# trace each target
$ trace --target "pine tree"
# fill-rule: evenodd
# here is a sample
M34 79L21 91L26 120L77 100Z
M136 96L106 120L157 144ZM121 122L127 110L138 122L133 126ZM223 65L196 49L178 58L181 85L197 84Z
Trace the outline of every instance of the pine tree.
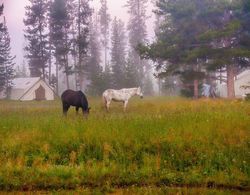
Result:
M111 20L110 16L108 12L107 0L100 0L101 4L101 7L99 11L100 19L101 30L102 38L102 44L104 48L104 70L107 65L108 61L107 56L108 51L109 35L109 27Z
M140 86L140 78L138 78L138 76L136 66L134 66L134 65L130 59L132 59L131 55L132 56L131 52L130 51L129 53L126 61L125 72L125 78L124 85L129 88Z
M241 31L242 33L240 37L239 44L245 49L250 50L250 19L249 21L250 15L250 0L242 0L242 5L240 9L240 12L236 12L240 15L237 16L241 22ZM243 58L241 58L240 63L241 67L244 67L249 66L249 61L250 57L247 58L249 59Z
M52 53L54 49L53 46L51 38L52 32L50 16L51 7L52 7L53 0L48 0L48 11L46 16L48 23L48 81L51 86L52 82L52 68L53 64L52 63L53 59L53 55Z
M22 61L24 62L20 65L22 66L17 66L15 73L16 71L16 73L15 77L17 78L21 78L28 77L27 70L26 71L25 61Z
M75 54L77 58L77 61L75 69L76 74L76 78L77 88L83 89L82 88L82 83L84 79L83 77L86 76L83 74L87 72L86 62L84 66L84 59L86 59L87 50L88 46L89 32L89 27L90 19L92 14L92 10L90 9L89 2L91 0L78 0L75 4L75 9L71 10L75 13L71 14L75 17L75 23L74 21L75 26L75 30L77 31L76 35L73 36L73 42L75 50Z
M112 78L113 82L113 87L117 89L126 87L125 82L124 84L125 79L125 75L126 57L125 59L126 54L125 50L126 46L126 44L124 24L121 20L117 20L115 17L113 23L112 27L111 46L111 64L113 76Z
M131 63L135 66L137 71L137 75L140 79L140 85L143 85L143 81L145 76L144 72L145 66L145 64L143 60L142 61L136 49L138 45L146 42L147 32L146 25L146 21L147 17L146 12L147 4L148 0L128 0L127 2L128 12L130 16L128 27L129 35L129 42L131 53L130 55L131 59L130 58Z
M90 24L90 29L89 48L89 55L87 63L87 67L89 78L91 82L89 86L88 87L88 92L92 95L100 95L103 91L104 89L103 76L101 64L101 53L100 42L98 34L99 34L98 28L98 24L97 17L95 17Z
M171 74L180 73L185 80L185 84L189 81L194 82L194 96L198 97L198 92L199 81L206 77L208 74L206 70L217 70L223 67L227 68L228 97L234 97L234 81L235 69L239 66L239 62L244 60L246 56L249 57L249 50L247 51L240 42L242 35L242 23L236 14L241 12L239 8L242 7L241 1L228 1L192 0L188 1L182 0L159 0L157 3L158 9L157 13L161 15L164 19L160 32L157 35L157 40L148 47L141 47L140 52L143 57L153 59L156 63L158 60L166 62L159 65L159 69L163 70L164 74Z
M11 55L10 38L9 33L6 24L5 16L4 18L4 22L0 25L1 29L0 30L0 91L5 90L7 98L9 98L10 94L10 90L12 86L12 81L14 77L14 65L15 63L13 61L15 58L16 57ZM3 12L3 4L0 8L0 16Z
M161 16L157 16L163 20L162 24L158 23L156 31L157 41L150 46L150 50L140 50L141 54L147 54L143 57L148 57L154 60L157 64L156 69L164 71L157 76L163 77L161 75L165 74L164 70L173 73L177 71L181 74L188 71L190 73L194 76L198 70L195 62L188 64L190 66L183 66L182 59L178 56L183 56L185 51L185 45L188 45L188 41L193 41L192 38L188 37L188 33L193 33L193 37L195 32L191 32L191 25L183 25L186 23L192 21L195 23L196 21L191 12L187 16L177 15L184 10L184 13L189 12L190 5L188 5L192 3L186 2L184 7L183 5L184 1L180 0L178 1L170 0L168 1L160 0L156 2L158 8L157 13ZM197 89L198 83L196 78L194 78L193 81L195 87L193 88ZM198 90L193 90L196 91L196 98L198 95ZM182 3L183 8L181 9L179 8ZM173 51L176 49L178 51ZM193 17L192 19L189 18ZM190 29L187 28L190 27Z
M76 88L78 89L82 89L83 80L87 70L87 63L83 61L86 59L87 50L89 35L89 19L92 12L89 6L89 0L55 0L51 3L50 10L49 20L50 24L50 35L52 46L53 44L56 69L56 77L58 77L59 71L60 69L65 73L67 89L70 87L69 78L70 75L75 74ZM58 90L58 84L57 87Z
M1 49L0 58L0 92L4 89L5 81L4 75L5 71L4 62L4 58L2 54L2 46L0 49ZM2 44L3 30L4 32L3 24L4 23L0 22L0 31L1 35L0 38L2 40L0 40ZM2 5L4 4L0 5L0 17L3 13L4 5Z
M66 78L66 87L69 88L69 77L73 72L72 68L73 68L69 63L69 55L71 47L71 41L69 36L69 32L72 22L72 18L71 18L69 13L70 9L70 1L64 0L55 0L52 4L50 9L50 14L51 36L51 41L55 49L54 54L56 60L56 64L57 68L56 67L57 76L56 76L58 79L58 73L59 69L62 69L65 74ZM58 87L57 85L57 89L58 91Z
M103 85L102 84L103 88L103 92L105 89L111 88L113 86L112 77L113 74L112 73L110 64L107 64L105 67L104 71L102 75Z
M226 78L227 86L228 98L235 98L234 80L238 70L245 66L250 66L248 60L250 56L249 47L250 49L249 38L249 28L247 24L250 18L246 19L244 16L249 15L249 0L237 1L235 0L226 2L220 2L223 6L220 6L219 13L217 13L217 19L213 26L206 32L201 34L200 38L208 47L199 48L199 52L196 53L198 57L201 56L206 56L210 61L208 64L208 68L214 70L226 69ZM214 4L214 9L217 10L219 6L218 7L218 2Z
M31 75L31 76L35 76L42 77L45 79L46 73L46 69L48 65L49 54L48 49L48 43L47 22L47 18L46 18L48 10L48 1L46 0L43 1L39 0L28 0L30 1L30 5L25 8L26 9L24 23L26 27L25 32L25 38L28 42L25 48L25 50L27 53L26 57L28 60L29 67Z
M3 13L4 5L2 5L4 4L0 5L0 17ZM4 30L3 29L3 24L4 23L0 22L0 31Z
M145 73L144 86L143 91L145 95L149 95L149 96L153 95L154 92L153 85L151 77L151 73L150 71Z

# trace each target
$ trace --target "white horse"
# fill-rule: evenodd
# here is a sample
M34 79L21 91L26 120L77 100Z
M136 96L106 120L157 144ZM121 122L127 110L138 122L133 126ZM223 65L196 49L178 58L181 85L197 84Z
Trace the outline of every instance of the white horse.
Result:
M105 106L108 112L109 110L110 104L112 100L115 101L119 102L123 102L124 104L124 110L125 112L128 102L128 100L132 97L136 95L141 96L139 97L143 98L143 94L140 87L136 88L124 88L119 90L109 89L105 90L103 93L103 99Z

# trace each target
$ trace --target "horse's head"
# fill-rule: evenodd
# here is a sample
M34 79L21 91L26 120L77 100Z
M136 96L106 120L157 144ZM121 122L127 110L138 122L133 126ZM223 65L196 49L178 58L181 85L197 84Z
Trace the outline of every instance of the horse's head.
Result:
M89 113L91 108L88 106L88 102L86 97L84 93L82 91L78 91L78 95L80 96L78 96L81 100L81 107L83 110L83 114L87 119L87 117Z
M86 110L85 108L83 112L84 116L85 117L87 118L89 113L90 113L91 106L90 108L89 106Z
M140 86L139 88L138 86L137 90L136 95L140 96L140 98L143 98L143 94Z

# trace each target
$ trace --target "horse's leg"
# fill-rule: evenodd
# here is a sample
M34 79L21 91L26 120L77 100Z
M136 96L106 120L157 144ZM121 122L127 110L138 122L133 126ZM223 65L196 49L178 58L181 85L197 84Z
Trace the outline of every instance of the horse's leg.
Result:
M111 101L111 100L107 100L106 103L106 109L108 112L110 107Z
M105 96L103 94L102 99L103 97L103 102L104 106L106 109L107 111L107 101Z
M108 111L108 101L106 99L104 104L106 111Z
M124 113L126 111L127 103L128 105L128 100L125 100L124 103Z
M77 116L78 115L79 107L76 107L75 109L76 111Z
M107 103L105 103L105 107L106 111L108 111L108 107Z
M66 117L67 116L67 112L70 106L65 103L63 103L63 113Z

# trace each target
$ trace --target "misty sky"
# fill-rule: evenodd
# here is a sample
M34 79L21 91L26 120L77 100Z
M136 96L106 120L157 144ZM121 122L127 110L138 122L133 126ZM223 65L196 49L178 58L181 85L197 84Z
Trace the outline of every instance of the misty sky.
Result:
M6 17L8 29L11 37L11 39L12 55L16 55L16 59L15 60L17 65L20 65L22 63L23 59L24 51L23 53L24 43L24 38L23 31L24 27L23 20L25 11L25 7L28 3L30 1L26 0L0 0L0 4L4 3L5 8L4 9L4 14ZM125 22L127 23L128 19L127 8L123 6L125 5L127 0L107 0L110 14L111 14L112 18L116 16L117 17L121 19ZM154 32L153 28L153 24L154 18L152 12L152 6L149 2L148 11L147 15L152 17L148 19L148 30L149 38L153 37ZM96 9L100 8L99 7L99 0L93 0L93 7Z

